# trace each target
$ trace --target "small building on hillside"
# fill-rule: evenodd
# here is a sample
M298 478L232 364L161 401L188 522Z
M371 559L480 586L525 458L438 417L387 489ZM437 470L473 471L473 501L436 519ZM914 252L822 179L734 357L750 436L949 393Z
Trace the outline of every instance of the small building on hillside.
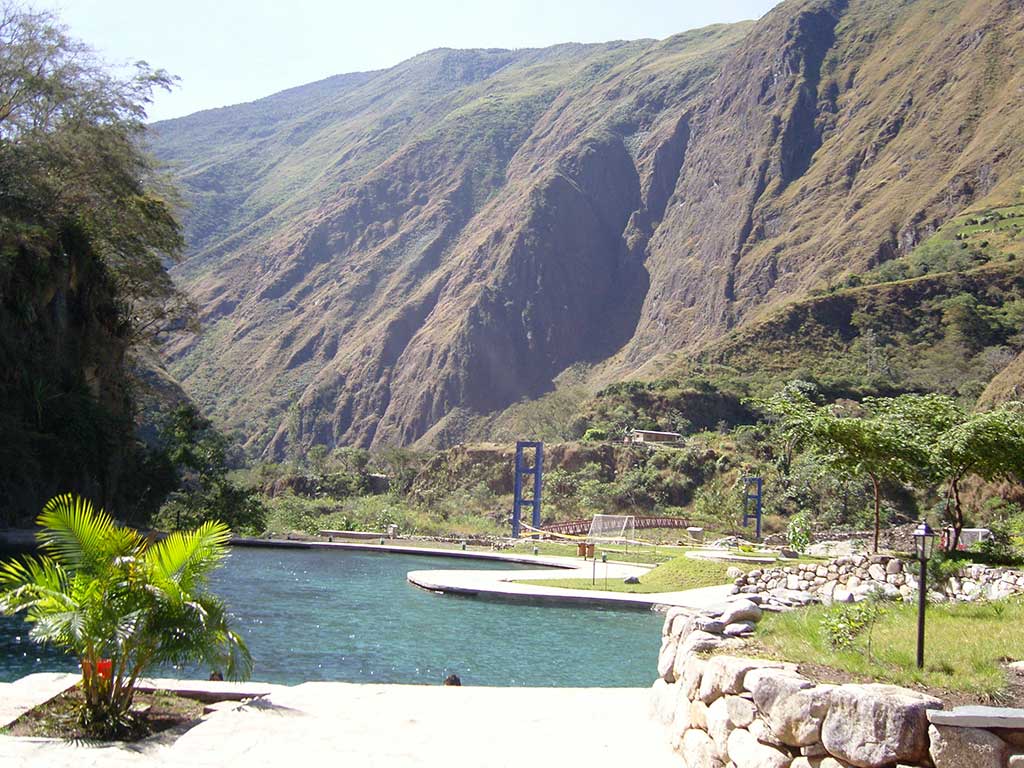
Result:
M626 435L626 443L639 443L662 444L674 443L680 441L682 437L681 433L647 430L633 429Z

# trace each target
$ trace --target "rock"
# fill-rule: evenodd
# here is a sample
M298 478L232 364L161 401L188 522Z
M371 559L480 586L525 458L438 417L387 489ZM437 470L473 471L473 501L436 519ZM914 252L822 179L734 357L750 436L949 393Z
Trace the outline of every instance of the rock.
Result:
M738 567L732 566L726 569L726 577L730 579L737 579L745 576L744 571Z
M684 657L681 680L681 695L692 701L698 697L702 676L707 662L699 657L692 655Z
M795 747L809 746L820 741L822 723L828 711L831 686L816 686L808 679L781 670L774 673L766 672L750 680L754 702L775 736L784 744Z
M760 719L755 719L747 729L759 742L773 746L780 747L785 746L777 738L766 723Z
M1002 768L1007 750L1007 744L991 732L981 729L931 725L928 730L931 745L930 752L932 760L937 768Z
M640 584L640 580L638 576L628 576L623 579L623 584Z
M720 636L697 630L692 632L684 639L680 643L676 653L681 654L686 657L696 653L713 650L719 646L722 642Z
M868 576L871 580L878 581L885 581L887 573L886 571L886 567L879 563L874 563L868 567Z
M685 614L679 614L673 620L669 626L668 632L663 634L671 637L677 639L689 634L696 626L696 617Z
M729 735L728 744L728 757L735 764L736 768L789 768L793 759L790 756L773 747L759 742L749 731L742 729L736 729Z
M713 634L721 634L725 631L726 624L719 620L706 616L699 616L694 619L694 627L699 630Z
M663 637L670 634L673 622L679 615L689 616L691 612L680 607L672 607L667 610L661 633Z
M827 752L824 747L824 745L819 742L813 743L815 744L800 747L799 751L801 756L812 758L821 758L827 756Z
M796 591L800 589L800 578L796 575L789 575L786 580L786 588L793 591Z
M701 699L708 704L725 694L736 694L744 691L744 677L752 670L762 668L782 668L781 663L728 656L715 656L708 661L703 674L699 695Z
M745 599L738 599L729 604L719 617L719 619L725 626L742 621L751 621L755 622L759 621L762 615L762 611L760 607L752 601Z
M757 713L754 705L752 701L744 697L730 695L723 698L728 716L729 720L735 728L747 728L754 720Z
M943 707L941 701L930 696L896 686L881 684L842 685L832 690L828 710L821 727L821 741L830 754L860 768L880 768L896 762L921 763L928 759L927 709Z
M708 726L707 716L708 712L708 706L698 699L690 702L690 717L691 727L707 730Z
M705 731L697 729L689 729L683 734L680 751L683 755L687 768L723 768L724 764L718 757L712 739Z
M714 743L717 756L724 761L728 759L727 744L730 733L735 730L735 726L730 720L726 698L720 697L709 705L707 711L707 731Z
M651 714L653 718L664 725L670 725L675 714L676 701L678 697L678 687L669 684L659 678L652 687L651 698Z
M800 557L799 552L791 548L782 547L784 548L780 548L780 553L781 557L789 559L797 559Z
M847 768L846 764L840 762L829 756L818 758L802 756L794 759L789 768Z
M732 637L736 637L748 635L754 632L756 625L748 621L729 624L729 625L724 628L723 634Z
M670 683L675 681L673 669L678 646L678 641L670 637L665 637L662 642L658 658L658 673L659 677Z
M690 702L684 696L680 695L677 699L675 708L670 726L673 737L673 748L677 750L683 734L688 729L695 726L692 725Z
M895 558L886 563L886 572L889 574L898 574L902 573L903 569L903 564L901 560Z

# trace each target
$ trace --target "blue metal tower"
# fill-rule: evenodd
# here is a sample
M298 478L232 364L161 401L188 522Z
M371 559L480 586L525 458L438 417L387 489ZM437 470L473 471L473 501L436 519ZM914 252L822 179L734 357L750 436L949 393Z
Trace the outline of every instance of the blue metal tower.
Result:
M756 524L756 539L760 541L761 535L762 511L762 501L763 479L760 477L743 477L744 489L744 510L743 523L744 527L748 526L751 519L754 519ZM754 511L750 512L750 506L752 502L754 505Z
M512 534L514 538L520 537L522 507L527 506L532 507L532 528L539 528L541 523L541 497L543 462L543 442L518 441L516 445L516 450L514 484L514 502L512 522ZM523 493L524 489L528 484L523 481L532 475L532 498L524 498ZM527 451L533 451L533 460L531 465L527 463Z

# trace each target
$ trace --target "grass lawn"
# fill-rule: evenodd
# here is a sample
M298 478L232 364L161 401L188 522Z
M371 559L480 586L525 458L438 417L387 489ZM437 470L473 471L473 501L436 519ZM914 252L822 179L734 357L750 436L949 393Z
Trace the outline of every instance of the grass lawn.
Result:
M598 561L602 552L607 552L609 560L642 564L650 564L663 563L677 558L687 551L686 547L667 545L632 546L627 550L621 545L614 544L604 547L598 546L596 549ZM534 541L523 539L512 546L511 551L532 555L534 545L538 548L540 555L555 555L569 557L577 557L577 546L576 542Z
M815 607L781 614L767 614L758 626L751 655L766 655L783 660L830 667L855 678L956 693L996 703L1005 702L1012 694L1001 661L1024 659L1024 598L999 601L928 606L926 615L925 670L916 669L916 604L888 603L870 635L870 658L867 652L867 631L863 632L851 650L837 651L831 647L820 628L822 617L838 608Z
M727 584L731 582L725 573L733 565L747 571L759 566L755 564L717 561L680 556L660 565L647 574L640 577L640 584L624 584L620 578L610 578L606 581L603 575L603 566L601 562L596 563L596 584L590 579L549 579L525 581L520 583L576 589L593 589L627 593L650 593L667 592Z

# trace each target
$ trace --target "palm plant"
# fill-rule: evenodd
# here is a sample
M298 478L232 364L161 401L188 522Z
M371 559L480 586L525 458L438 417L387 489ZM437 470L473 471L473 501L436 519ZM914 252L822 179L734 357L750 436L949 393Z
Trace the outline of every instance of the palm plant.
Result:
M100 737L116 737L133 724L130 709L139 676L161 665L200 662L225 672L229 679L243 679L252 672L252 660L243 639L230 629L224 602L206 590L208 574L225 558L230 531L223 523L209 522L190 532L177 532L158 542L117 524L102 510L94 511L90 501L67 494L50 499L39 517L41 555L0 564L0 613L25 613L33 641L51 644L75 655L81 660L83 703L79 716L84 731ZM100 660L110 659L110 674L100 674Z

